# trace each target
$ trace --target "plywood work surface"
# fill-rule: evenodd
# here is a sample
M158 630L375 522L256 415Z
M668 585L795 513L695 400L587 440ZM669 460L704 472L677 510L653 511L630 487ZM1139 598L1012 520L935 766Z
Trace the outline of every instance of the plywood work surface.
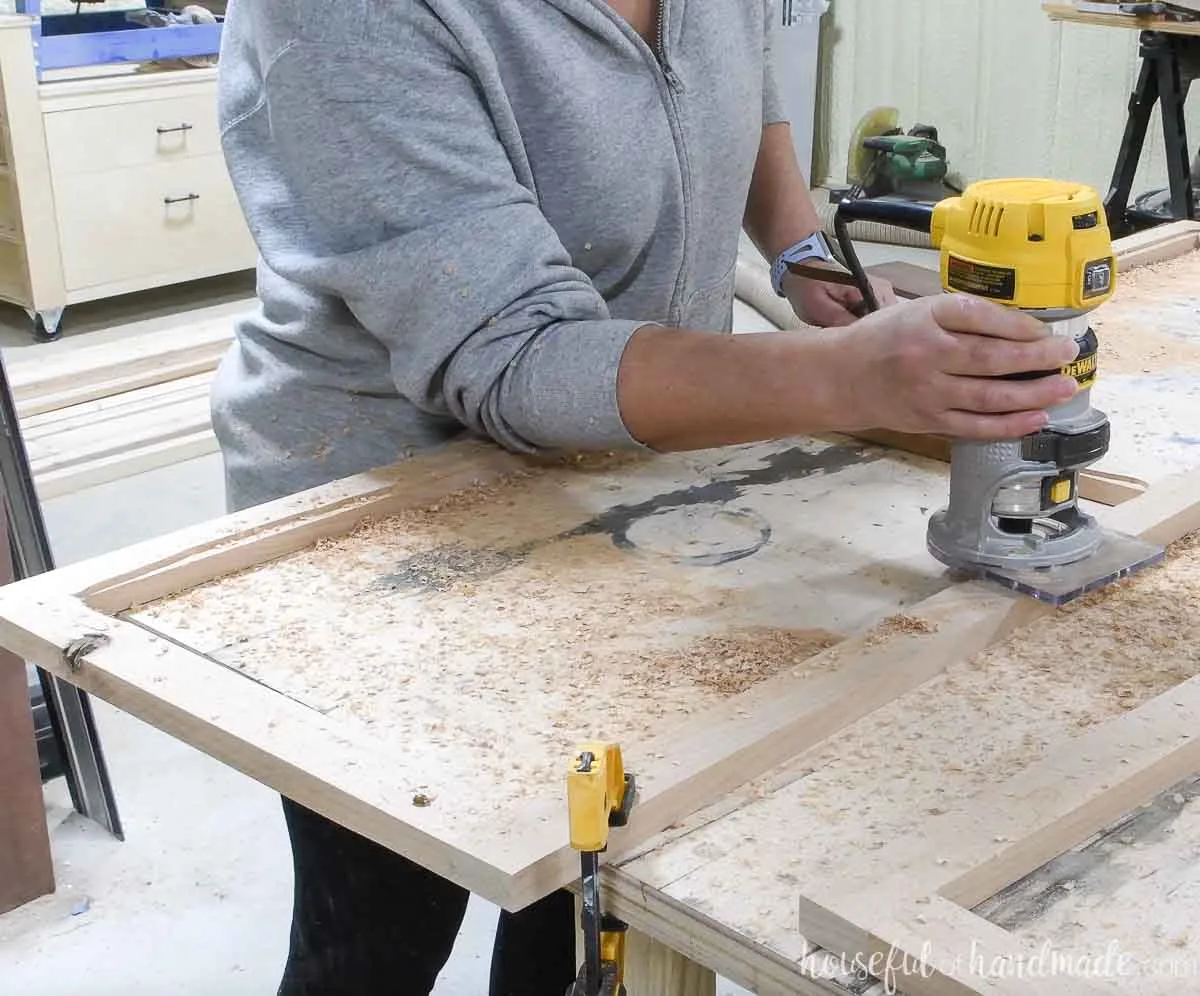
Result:
M1100 337L1105 371L1120 374L1167 372L1179 368L1200 370L1200 297L1195 293L1200 281L1200 250L1171 260L1142 267L1121 275L1113 299L1095 312L1092 323Z
M1180 996L1200 990L1200 949L1196 913L1200 905L1200 778L1193 777L1069 852L1020 883L979 907L976 912L1011 932L1034 948L1047 947L1062 954L1064 961L1105 960L1120 983L1120 991L1133 996Z
M566 753L582 738L607 737L627 745L636 764L638 743L786 669L803 674L812 655L947 584L924 550L924 515L943 498L944 471L924 468L869 447L805 442L635 463L617 459L586 471L540 471L461 494L432 506L373 522L265 566L223 578L135 611L130 617L322 713L361 728L379 741L398 780L448 828L494 821L499 806L513 813L516 799L560 799Z
M1094 404L1108 414L1114 429L1109 453L1099 467L1150 479L1200 462L1200 294L1200 252L1194 251L1171 260L1137 268L1121 274L1114 299L1098 309L1091 320L1100 340L1100 375L1093 393Z
M715 922L798 968L815 949L797 927L797 902L807 883L862 876L879 850L897 841L920 840L931 818L970 807L971 796L1019 772L1066 741L1140 705L1200 673L1200 602L1200 535L1173 545L1166 565L1065 608L892 703L747 788L737 800L726 800L651 843L614 878L627 898L648 885L695 917ZM1197 910L1193 875L1154 874L1133 851L1127 859L1116 858L1077 890L1066 872L1035 920L1026 909L1021 936L1034 944L1051 943L1066 956L1085 950L1094 956L1115 940L1147 967L1156 952L1200 965L1200 933L1190 928ZM1167 871L1200 849L1195 794L1180 795L1168 822L1178 821L1180 837ZM1155 996L1192 990L1169 987L1146 970L1125 991ZM844 964L830 959L824 973L837 978ZM1128 913L1120 903L1135 895L1141 907ZM823 959L814 955L807 967L818 972Z

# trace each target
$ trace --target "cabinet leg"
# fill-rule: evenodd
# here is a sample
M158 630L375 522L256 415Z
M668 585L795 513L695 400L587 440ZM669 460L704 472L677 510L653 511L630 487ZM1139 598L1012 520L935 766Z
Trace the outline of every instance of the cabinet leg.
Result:
M714 972L689 960L680 953L630 928L626 940L625 986L630 996L716 996L716 976Z
M28 312L32 321L35 341L42 342L57 340L61 334L61 324L64 312L64 308L55 308Z

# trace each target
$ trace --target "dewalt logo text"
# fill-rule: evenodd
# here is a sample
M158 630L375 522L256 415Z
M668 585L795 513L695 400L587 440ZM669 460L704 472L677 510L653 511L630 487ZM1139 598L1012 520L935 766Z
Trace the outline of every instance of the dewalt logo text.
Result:
M1095 376L1098 370L1098 356L1093 354L1078 359L1062 369L1062 374L1081 381Z

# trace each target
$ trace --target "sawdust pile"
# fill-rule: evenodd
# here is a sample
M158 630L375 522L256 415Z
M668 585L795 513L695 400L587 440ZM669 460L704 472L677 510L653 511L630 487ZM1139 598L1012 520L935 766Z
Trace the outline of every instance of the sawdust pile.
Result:
M1057 699L1077 729L1085 730L1115 715L1135 708L1200 673L1200 532L1172 543L1165 564L1111 585L1069 605L976 658L970 665L978 669L1021 667L1029 696L1037 695L1040 686L1059 685L1065 678L1077 686L1072 694L1058 692Z
M527 468L514 470L485 481L481 480L447 494L437 500L384 516L365 516L352 530L334 537L322 538L311 549L322 551L345 548L348 539L385 540L420 529L434 529L440 535L452 534L481 511L493 516L497 509L520 508L529 485L538 483L546 474L566 468L574 474L603 474L628 467L649 459L638 452L605 452L561 455L538 460L529 460Z
M937 627L926 620L906 614L896 614L885 619L873 628L866 636L863 643L864 648L871 648L887 642L896 636L909 635L931 634L937 631Z
M777 674L789 671L798 676L803 672L799 666L812 662L812 657L840 643L841 637L828 631L754 628L735 635L702 637L681 650L656 655L657 666L651 677L651 683L684 680L727 696L736 695Z
M478 481L465 488L454 491L436 501L380 517L368 516L362 518L352 530L339 535L323 538L313 545L313 551L324 552L346 548L348 540L369 540L392 539L417 527L444 527L445 522L454 515L515 500L514 494L536 476L533 471L517 470L488 481Z
M1122 715L1200 673L1200 535L1194 535L1171 546L1167 563L1059 610L875 712L795 760L796 781L775 802L788 817L795 852L790 866L802 877L821 867L833 876L848 854L869 853L891 842L924 833L930 817L963 808L976 793L988 791L1093 727Z
M1119 374L1142 374L1174 372L1180 367L1200 366L1200 301L1193 290L1200 282L1200 252L1193 252L1172 260L1136 269L1120 276L1115 297L1093 315L1092 324L1101 340L1101 371Z

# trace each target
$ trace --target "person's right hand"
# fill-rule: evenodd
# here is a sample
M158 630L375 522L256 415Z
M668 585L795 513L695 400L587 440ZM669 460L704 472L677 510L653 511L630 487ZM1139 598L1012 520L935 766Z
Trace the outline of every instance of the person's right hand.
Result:
M1057 373L1029 380L1001 380L1002 375L1057 370L1077 357L1078 347L1073 338L1050 335L1045 324L1014 309L964 294L924 297L875 312L841 332L839 381L835 386L837 421L846 430L881 428L970 439L1015 439L1046 427L1046 410L1071 399L1078 390L1075 380Z

